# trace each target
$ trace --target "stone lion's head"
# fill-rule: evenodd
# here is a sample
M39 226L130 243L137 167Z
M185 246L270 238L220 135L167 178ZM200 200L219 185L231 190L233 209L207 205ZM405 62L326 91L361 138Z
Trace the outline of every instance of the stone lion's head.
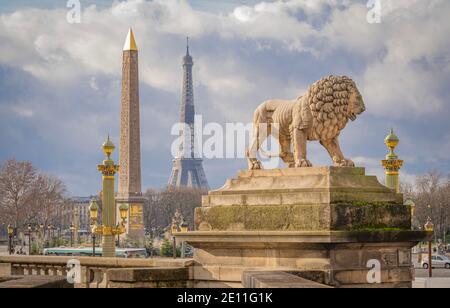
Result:
M348 111L348 116L350 120L355 121L358 115L362 114L365 110L366 110L364 101L356 85L352 80L349 86L349 90L350 96L348 102L349 106Z
M308 97L310 106L314 121L312 134L314 139L318 140L331 139L338 135L348 122L348 120L356 120L357 116L365 111L365 105L362 97L354 81L348 77L344 76L328 76L314 83L309 89Z

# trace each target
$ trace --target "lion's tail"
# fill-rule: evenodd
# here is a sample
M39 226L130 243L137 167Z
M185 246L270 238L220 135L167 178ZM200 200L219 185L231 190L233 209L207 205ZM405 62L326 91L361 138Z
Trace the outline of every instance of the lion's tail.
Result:
M260 133L258 126L261 123L267 123L268 121L264 115L265 111L266 110L260 110L264 108L264 104L260 106L259 106L256 110L253 117L253 137L257 144L256 148L256 152L259 152L258 151L264 156L268 158L279 157L279 154L269 153L263 150L260 143L261 138ZM248 157L250 157L250 149L246 148L247 156Z

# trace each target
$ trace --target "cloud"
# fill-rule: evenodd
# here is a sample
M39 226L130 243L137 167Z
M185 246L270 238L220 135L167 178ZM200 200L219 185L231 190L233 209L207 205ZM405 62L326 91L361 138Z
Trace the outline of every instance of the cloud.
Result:
M28 118L32 117L34 113L33 110L25 107L19 106L13 106L12 109L13 113L14 112L21 117Z
M108 6L83 6L82 24L69 24L66 20L67 9L63 6L49 9L20 9L0 15L0 135L2 144L10 144L9 148L0 150L0 160L13 156L27 157L24 152L30 142L37 151L27 154L42 167L59 174L73 174L72 189L76 194L96 193L90 189L99 183L95 166L102 157L99 146L108 132L118 141L118 126L122 49L128 27L133 26L138 45L140 62L143 169L144 185L162 186L165 182L162 175L170 172L170 126L178 120L181 84L181 58L185 52L185 37L190 35L194 66L196 110L209 122L249 122L257 105L268 98L294 98L304 93L309 85L321 77L331 74L345 74L354 77L363 94L368 108L365 114L343 132L342 143L346 155L381 159L386 154L382 139L392 125L397 128L402 141L403 155L410 163L404 173L415 174L439 162L446 168L450 165L447 155L450 142L448 135L449 98L448 82L450 78L449 23L450 3L445 0L420 1L416 0L383 1L382 24L369 24L366 20L367 10L366 1L324 0L289 0L229 6L226 11L200 10L184 0L130 0L114 2ZM245 161L212 161L205 162L213 188L219 186L238 166L245 167ZM314 164L329 164L330 160L320 146L311 144L309 153ZM75 166L66 166L67 157L76 160ZM373 163L373 171L383 169Z
M257 41L260 48L281 52L309 53L321 61L331 58L340 50L345 50L348 56L363 58L366 63L365 68L354 76L361 83L367 98L373 105L369 112L380 114L389 106L397 111L407 107L416 115L440 109L446 104L439 92L445 89L450 69L448 49L450 39L447 34L450 26L446 14L450 9L448 1L384 1L382 24L373 25L366 22L367 8L364 2L314 0L310 1L293 0L281 2L262 2L252 6L238 6L228 15L215 14L194 10L187 1L177 0L151 1L131 0L114 3L110 8L99 9L94 6L86 7L82 13L82 24L67 24L64 10L24 10L2 15L0 27L4 43L0 48L3 63L14 63L39 78L45 80L69 80L87 73L120 76L120 48L126 28L131 24L136 28L140 50L146 54L141 59L141 80L153 87L176 93L180 85L172 81L179 76L179 65L174 65L174 60L179 58L181 48L173 49L175 42L181 45L182 37L189 35L200 44L212 36L222 38L217 44L231 47L236 43L251 45ZM242 77L242 81L255 79L251 72L239 72L242 62L231 54L227 55L220 51L215 56L225 56L215 67L229 75L210 74L201 82L213 92L220 88L243 83L238 78ZM199 64L206 68L206 63L200 62L207 57L200 55ZM234 69L229 71L229 62L234 62Z

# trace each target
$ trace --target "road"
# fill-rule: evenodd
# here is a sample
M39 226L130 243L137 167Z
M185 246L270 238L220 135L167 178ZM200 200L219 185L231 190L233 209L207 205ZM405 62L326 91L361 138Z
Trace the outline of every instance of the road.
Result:
M8 249L8 247L6 246L0 246L0 256L3 255L7 255Z
M450 278L450 270L446 269L433 269L433 277L436 278ZM428 270L420 269L416 269L416 277L419 278L428 278Z

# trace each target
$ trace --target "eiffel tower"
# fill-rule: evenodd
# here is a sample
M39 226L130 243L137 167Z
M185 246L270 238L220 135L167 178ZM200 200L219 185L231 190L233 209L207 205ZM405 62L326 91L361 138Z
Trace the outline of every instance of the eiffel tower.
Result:
M173 161L173 166L168 185L174 187L194 187L202 189L206 191L210 189L203 167L203 160L199 156L196 150L195 143L195 133L194 126L195 112L193 88L193 79L192 68L194 64L192 58L189 53L189 39L187 39L187 49L186 54L183 58L183 80L180 123L184 123L184 129L180 133L181 140L177 157Z

